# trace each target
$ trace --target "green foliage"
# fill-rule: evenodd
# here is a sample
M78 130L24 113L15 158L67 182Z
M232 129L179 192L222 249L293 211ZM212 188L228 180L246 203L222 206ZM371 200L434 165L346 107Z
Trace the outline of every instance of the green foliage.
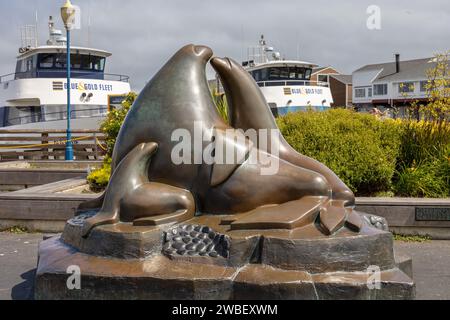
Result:
M278 119L278 124L287 141L298 151L323 163L331 169L356 193L360 195L366 195L378 192L386 192L391 190L391 183L395 173L396 161L399 154L402 128L395 121L389 120L381 121L371 115L356 113L350 110L337 109L324 112L306 112L292 113Z
M375 117L341 109L320 113L312 112L291 114L278 119L279 126L289 143L301 153L316 159L329 167L359 196L365 195L415 197L429 197L438 198L450 196L450 123L445 121L381 120Z
M421 236L419 235L411 236L396 234L394 232L394 240L397 241L407 242L422 243L427 242L432 240L432 238L428 236Z
M401 147L400 155L397 165L397 174L394 180L394 190L398 196L421 197L432 197L437 198L450 196L450 123L444 121L440 122L432 121L405 121L403 124L404 130Z
M137 97L137 93L131 92L122 103L122 108L113 110L109 112L106 118L101 125L100 130L104 133L106 137L107 151L107 156L111 157L113 152L115 143L120 130L123 123L130 109Z
M106 118L102 123L100 129L106 135L107 153L102 168L101 168L90 173L87 180L88 180L91 190L95 192L99 192L103 190L107 187L111 174L111 168L112 156L115 144L122 125L129 111L137 97L137 93L131 92L122 103L122 108L113 110L109 112Z
M20 226L15 226L8 228L4 230L1 230L1 232L5 232L15 234L22 234L29 233L29 230L27 228Z
M109 182L111 175L111 159L110 157L106 157L103 166L99 169L94 171L89 174L87 179L91 190L95 192L100 192L106 188Z
M440 161L436 160L433 162L422 162L420 165L412 167L405 167L398 171L394 185L394 190L398 196L411 197L442 198L448 197L450 194L450 162L447 158Z

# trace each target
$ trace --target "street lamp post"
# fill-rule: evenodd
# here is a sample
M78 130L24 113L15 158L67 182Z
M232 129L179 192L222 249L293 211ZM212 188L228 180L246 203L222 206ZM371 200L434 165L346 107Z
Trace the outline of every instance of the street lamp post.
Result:
M70 0L68 0L62 8L61 6L61 14L67 34L67 92L67 132L65 156L65 161L73 161L74 159L71 126L71 60L70 37L71 33L70 32L73 26L75 15L75 9L71 4Z

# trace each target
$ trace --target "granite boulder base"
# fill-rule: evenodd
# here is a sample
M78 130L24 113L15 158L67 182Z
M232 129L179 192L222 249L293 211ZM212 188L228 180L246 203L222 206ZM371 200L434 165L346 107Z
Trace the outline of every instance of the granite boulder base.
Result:
M315 225L289 230L232 230L230 222L236 217L222 216L197 217L187 222L149 227L138 227L128 223L103 226L95 229L88 239L80 237L84 220L91 216L85 215L69 221L62 236L52 238L41 243L39 251L39 263L36 280L35 299L42 299L218 299L222 300L263 299L275 300L282 299L413 299L415 295L415 286L411 278L403 270L408 269L408 261L395 262L392 234L374 227L365 220L360 232L356 233L345 227L332 236L325 236ZM81 273L81 290L69 290L67 285L70 275L66 272L70 266L79 266ZM380 274L372 274L374 270L379 270Z

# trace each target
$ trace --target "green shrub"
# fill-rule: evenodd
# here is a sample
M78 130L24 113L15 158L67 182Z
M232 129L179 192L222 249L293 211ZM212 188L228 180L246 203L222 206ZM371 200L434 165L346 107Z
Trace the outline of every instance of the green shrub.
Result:
M448 159L448 154L450 146L450 125L448 122L422 121L404 121L402 124L404 128L404 132L402 136L401 153L398 164L399 167L413 167L417 164L420 164L426 162L432 162L446 158Z
M131 92L122 103L122 108L113 110L109 112L105 120L101 123L100 130L106 135L107 153L107 157L112 157L114 146L122 125L130 109L137 97L137 93Z
M397 165L397 173L394 179L394 187L395 191L398 196L412 197L432 197L437 198L450 196L450 125L447 121L442 122L430 121L403 121L404 132L402 139L400 154Z
M292 113L278 119L278 124L287 141L299 152L315 159L325 164L332 170L358 195L366 195L378 192L387 192L391 190L391 184L395 171L402 130L401 126L393 120L380 120L370 115L357 113L349 110L335 109L325 112L312 112L314 111Z
M100 169L93 171L89 174L87 179L91 190L95 192L100 192L104 190L107 186L109 182L111 175L111 158L107 157L103 165Z
M448 193L448 186L442 176L439 175L436 169L436 164L426 164L415 168L407 168L398 173L397 180L395 184L395 191L398 196L413 197L421 197L434 198L445 197Z
M91 190L95 192L101 192L107 187L111 174L111 168L112 156L116 140L126 116L137 97L137 93L131 92L122 103L122 108L113 110L109 112L106 118L102 123L100 129L105 134L107 147L107 151L102 168L101 168L90 173L87 179Z

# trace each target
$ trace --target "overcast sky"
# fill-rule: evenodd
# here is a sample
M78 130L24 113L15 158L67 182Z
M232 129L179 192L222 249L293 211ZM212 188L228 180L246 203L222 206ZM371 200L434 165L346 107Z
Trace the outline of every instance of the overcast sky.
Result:
M395 52L401 53L402 59L422 58L450 49L450 0L415 1L411 0L392 1L388 0L341 0L337 1L315 0L308 1L300 0L269 1L207 0L73 0L73 4L80 6L82 11L82 29L73 32L74 45L87 46L89 29L91 47L112 51L113 57L108 61L107 72L131 75L132 88L139 91L177 49L189 43L209 45L218 56L228 56L240 61L246 58L246 47L256 45L261 34L265 35L270 45L275 47L287 60L299 58L325 66L331 65L343 73L349 73L366 64L391 61ZM36 10L39 18L39 34L41 43L47 40L47 20L49 15L53 15L62 29L59 10L64 0L0 0L0 27L3 31L0 40L0 74L14 72L15 57L20 44L19 26L34 23ZM368 30L366 9L371 5L377 5L381 10L381 30ZM91 27L87 28L90 15Z

